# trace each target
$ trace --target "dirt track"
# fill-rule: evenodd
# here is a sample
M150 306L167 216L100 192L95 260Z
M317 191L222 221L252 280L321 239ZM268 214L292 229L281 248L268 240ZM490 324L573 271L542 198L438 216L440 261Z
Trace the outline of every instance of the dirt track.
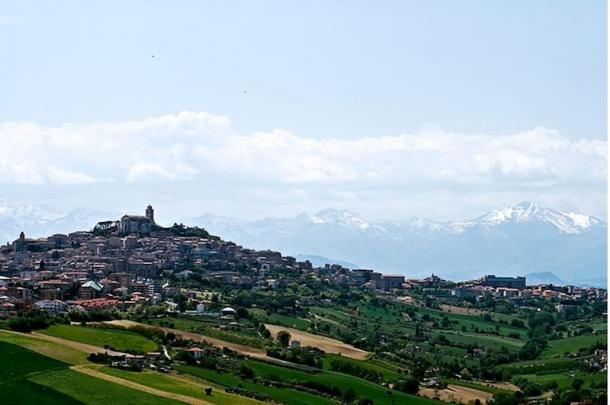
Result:
M165 333L169 332L173 332L176 336L192 340L196 342L206 342L216 347L221 348L225 347L247 356L254 358L264 359L270 361L284 363L284 362L269 356L268 357L264 350L229 342L199 334L170 328L153 326L132 321L126 320L115 320L106 322L104 323L117 325L125 327L141 326L162 329Z
M72 366L70 369L90 376L123 386L150 394L185 403L195 405L204 405L209 403L202 400L187 396L163 391L153 388L118 377L106 374L94 369L89 366Z
M452 313L462 315L479 316L484 313L481 310L473 308L467 308L449 305L443 304L440 307L442 311L448 313Z
M277 325L265 324L266 328L270 331L273 336L276 337L278 332L282 330L289 332L291 336L291 340L297 340L301 342L301 346L307 346L316 347L323 350L327 353L340 354L344 356L359 360L366 360L370 355L370 353L347 344L335 339L313 334L295 329Z
M45 340L53 342L85 352L90 353L107 353L111 355L122 355L131 356L125 353L111 350L108 350L101 347L79 342L53 336L51 336L36 332L32 332L26 336L31 336Z

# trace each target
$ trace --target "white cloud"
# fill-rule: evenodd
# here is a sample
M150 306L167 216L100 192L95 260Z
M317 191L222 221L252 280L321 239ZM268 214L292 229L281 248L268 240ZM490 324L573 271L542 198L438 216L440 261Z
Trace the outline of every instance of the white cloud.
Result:
M55 183L64 184L81 184L92 183L97 181L96 179L84 173L74 172L50 166L47 171L47 176L50 181Z
M351 196L388 189L401 198L407 198L412 190L481 190L490 189L509 192L525 189L548 193L585 188L602 191L606 188L607 157L605 140L572 140L553 130L541 128L506 135L468 134L436 131L354 139L321 139L299 136L284 130L239 134L233 133L228 117L186 111L177 114L123 122L97 122L49 127L27 122L7 122L0 124L0 182L11 184L80 184L103 180L107 183L183 182L187 187L205 184L221 191L237 184L272 185L279 190L304 190L334 187Z

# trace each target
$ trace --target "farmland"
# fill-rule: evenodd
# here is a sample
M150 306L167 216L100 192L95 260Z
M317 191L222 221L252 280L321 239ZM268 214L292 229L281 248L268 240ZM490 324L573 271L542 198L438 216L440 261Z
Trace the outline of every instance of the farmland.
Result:
M87 376L70 369L68 364L44 356L19 346L4 342L0 342L0 354L3 366L0 376L1 382L0 399L2 403L35 403L98 404L113 401L124 403L158 404L161 405L178 403L173 401L132 390Z
M90 327L56 324L40 332L47 335L102 347L106 347L113 350L121 352L144 353L154 351L159 347L155 342L135 332L117 329L106 329Z

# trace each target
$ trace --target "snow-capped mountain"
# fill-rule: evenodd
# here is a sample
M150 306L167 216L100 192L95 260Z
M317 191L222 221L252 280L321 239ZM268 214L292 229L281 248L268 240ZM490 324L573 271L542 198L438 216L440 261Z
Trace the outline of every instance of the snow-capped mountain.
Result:
M473 219L455 222L440 222L417 218L406 221L372 221L352 212L334 209L325 209L313 215L301 214L289 219L268 218L254 221L245 221L208 215L186 219L182 222L204 227L213 233L253 248L270 248L294 255L316 255L335 258L386 272L401 273L411 276L422 276L431 272L455 279L467 279L490 273L506 274L551 273L568 282L606 280L607 247L606 222L598 218L584 214L567 212L541 207L532 202L523 202L516 205L493 210Z
M76 209L66 212L48 205L40 205L26 204L5 200L0 200L0 243L10 242L16 239L23 230L28 237L39 237L48 236L57 233L67 233L79 230L90 230L98 222L102 220L118 218L118 215L90 209Z
M551 224L555 226L559 232L567 234L577 234L591 227L600 225L603 221L597 218L588 215L572 213L567 213L547 208L540 208L534 202L526 201L513 206L506 207L502 209L493 210L469 222L461 224L462 227L456 226L459 224L454 224L456 230L462 230L467 227L472 226L484 226L491 227L506 223L521 223L537 221Z

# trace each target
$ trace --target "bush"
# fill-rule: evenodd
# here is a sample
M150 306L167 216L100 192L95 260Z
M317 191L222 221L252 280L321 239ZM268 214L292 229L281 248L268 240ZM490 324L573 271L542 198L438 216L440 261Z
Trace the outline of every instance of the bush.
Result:
M13 318L8 319L8 327L12 330L20 332L28 333L34 330L47 328L52 322L45 314L39 311L30 311L32 312L25 313Z
M408 376L407 378L400 380L396 383L394 387L396 390L411 394L416 394L419 389L419 382L416 378L412 376Z

